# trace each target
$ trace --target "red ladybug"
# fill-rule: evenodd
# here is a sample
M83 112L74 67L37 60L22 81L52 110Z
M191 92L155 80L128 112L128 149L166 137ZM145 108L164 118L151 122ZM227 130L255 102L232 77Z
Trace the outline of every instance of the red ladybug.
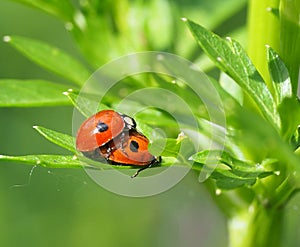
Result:
M137 166L142 167L131 177L136 177L139 173L141 171L152 166L161 162L161 157L156 157L151 154L148 149L149 140L142 134L135 130L131 130L123 137L118 137L105 145L99 148L99 154L106 159L109 163L117 165Z
M137 128L134 119L124 114L118 113L112 110L103 110L93 115L84 121L79 128L76 140L76 148L81 152L89 152L95 150L95 149L104 145L119 135L124 131Z
M76 142L76 148L87 157L94 160L103 162L104 158L108 163L118 165L137 166L142 167L131 177L136 177L140 171L145 169L155 164L160 163L162 157L156 157L149 153L148 148L149 140L143 135L136 130L136 124L133 118L123 114L118 113L112 110L105 110L97 113L83 122L78 131Z

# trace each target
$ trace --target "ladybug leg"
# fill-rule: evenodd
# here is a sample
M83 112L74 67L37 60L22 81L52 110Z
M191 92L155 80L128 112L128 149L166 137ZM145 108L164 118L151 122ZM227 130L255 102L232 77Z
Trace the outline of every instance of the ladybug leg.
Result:
M137 177L140 172L146 169L151 167L152 164L148 164L150 165L144 166L136 171L131 177L132 178L133 178Z
M107 160L109 160L109 158L111 155L112 151L113 151L111 147L108 147L106 151L105 158Z
M102 156L107 160L109 160L110 157L112 152L118 148L114 146L112 147L111 147L108 145L106 145L105 148L105 153L102 153Z
M157 157L155 157L155 159L149 164L142 167L135 172L135 173L130 177L133 178L137 177L140 172L146 169L151 167L153 165L159 164L161 161L161 156Z

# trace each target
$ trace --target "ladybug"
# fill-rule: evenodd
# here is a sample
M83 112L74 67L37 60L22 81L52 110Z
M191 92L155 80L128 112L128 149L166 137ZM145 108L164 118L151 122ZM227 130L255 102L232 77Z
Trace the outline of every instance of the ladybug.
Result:
M76 140L76 148L81 152L90 152L104 145L125 131L136 128L136 123L134 119L124 114L119 113L112 110L103 110L93 115L84 121L79 128Z
M141 168L131 177L135 177L143 170L161 162L161 157L154 157L148 150L149 139L136 130L136 123L134 119L124 114L119 113L112 110L103 110L90 117L82 123L77 134L76 145L77 150L83 153L87 157L94 160L103 162L105 159L109 164L117 165L136 166Z
M123 140L121 136L108 143L105 146L99 147L99 152L100 156L104 157L110 164L119 165L136 166L141 168L133 175L130 177L136 177L139 173L141 171L152 166L161 162L161 157L155 157L148 151L148 147L149 141L147 137L137 131L132 129L125 135Z

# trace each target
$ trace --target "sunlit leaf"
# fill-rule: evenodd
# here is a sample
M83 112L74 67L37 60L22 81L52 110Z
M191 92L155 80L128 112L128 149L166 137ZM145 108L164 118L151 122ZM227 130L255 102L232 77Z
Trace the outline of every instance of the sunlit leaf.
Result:
M294 98L284 98L278 108L278 110L280 114L282 127L281 128L281 133L282 135L285 140L289 140L296 131L298 125L299 127L300 123L300 103L298 99Z
M284 98L293 96L292 95L292 87L288 71L285 65L278 55L271 47L267 46L267 56L269 71L272 82L275 94L275 98L278 105L282 102Z
M226 171L219 172L217 171L212 174L212 178L216 180L216 184L218 188L226 190L234 189L239 187L246 186L251 186L256 183L257 178L246 178L237 176L230 172L225 170Z
M31 165L41 166L49 168L81 168L84 166L83 163L78 160L75 156L53 155L34 155L16 156L12 156L0 155L0 161L9 161L13 162L26 164Z
M41 66L71 81L79 85L83 85L90 75L90 73L82 64L65 52L55 47L41 41L36 40L18 36L5 36L3 39L31 60Z
M229 38L225 40L201 26L191 21L184 19L199 44L206 53L222 71L226 73L238 83L242 89L246 91L250 97L254 100L265 117L273 124L278 127L280 126L279 118L276 112L276 106L273 98L265 83L254 66L244 50L239 43Z
M28 80L6 79L0 79L0 107L23 107L44 106L69 105L70 101L62 94L67 88L66 86L51 82L42 80Z
M230 77L226 74L225 73L221 73L219 81L220 81L220 84L225 91L230 95L242 106L244 97L242 88Z
M191 158L193 161L204 164L206 163L206 159L211 159L211 158L215 159L215 162L219 164L223 164L228 167L231 172L236 175L247 178L248 177L253 177L264 176L271 173L269 172L271 171L266 171L262 165L260 164L254 164L253 162L240 160L234 157L234 156L227 152L222 150L205 150L198 153L194 154Z
M52 0L46 0L48 1L40 0L13 0L13 1L31 6L44 11L50 14L58 17L65 21L71 21L73 17L74 13L74 9L70 1Z
M70 89L68 91L64 92L64 95L66 95L74 106L75 106L80 113L87 118L96 113L95 111L100 111L106 109L111 109L106 105L102 104L98 102L99 98L97 95L88 94L82 93L78 94L80 93L76 90Z
M189 139L185 137L181 140L173 139L172 138L158 139L153 141L149 149L150 152L155 155L159 155L169 157L173 157L179 159L184 162L188 160L186 159L194 152L195 148Z
M258 164L253 164L253 162L247 161L243 161L236 158L227 152L222 150L205 150L200 152L193 155L190 159L198 163L201 167L208 162L210 164L215 164L215 168L212 173L212 178L216 180L217 186L222 189L231 189L246 185L253 185L259 177L260 178L275 174L274 172L265 170L263 166Z
M70 151L75 153L76 151L75 146L75 142L73 137L66 134L65 134L52 130L39 126L34 126L34 130L35 129L43 136L48 140Z

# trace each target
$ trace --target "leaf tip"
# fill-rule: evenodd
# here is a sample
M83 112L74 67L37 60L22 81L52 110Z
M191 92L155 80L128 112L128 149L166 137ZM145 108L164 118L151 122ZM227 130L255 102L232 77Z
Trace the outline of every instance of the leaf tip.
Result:
M183 17L180 19L184 22L187 22L189 20L187 18Z
M11 41L11 36L6 35L4 36L3 37L3 41L7 43Z
M228 36L225 38L228 42L232 42L232 38Z
M278 176L280 175L280 171L274 171L274 174Z
M34 124L33 129L38 129L38 127L39 126L35 125Z
M268 54L272 54L273 52L273 50L271 46L267 44L265 45L267 53Z
M272 11L272 7L268 7L267 6L266 11L271 12Z
M66 91L62 93L62 94L67 96L74 91L73 90L71 87L70 89L69 89Z
M217 61L222 62L224 60L222 58L218 56L217 59Z
M219 189L216 189L215 193L217 196L221 195L222 191L222 190L218 188Z

